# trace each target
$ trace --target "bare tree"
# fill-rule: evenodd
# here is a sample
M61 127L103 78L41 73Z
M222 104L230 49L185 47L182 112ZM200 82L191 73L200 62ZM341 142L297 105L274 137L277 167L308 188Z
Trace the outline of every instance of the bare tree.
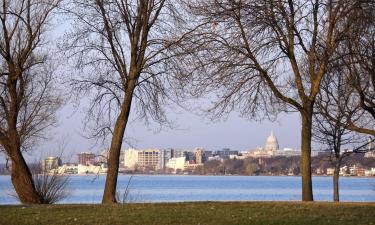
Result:
M57 168L47 172L46 168L43 168L41 164L37 163L35 167L30 168L35 187L35 188L38 193L42 198L42 204L53 204L58 202L68 197L70 193L69 186L69 176L58 174Z
M334 65L328 70L329 75L324 78L321 85L321 90L316 101L316 113L314 114L313 133L313 137L316 142L322 144L331 153L330 157L330 161L334 167L333 182L333 201L339 201L339 174L343 159L353 153L356 145L363 142L363 137L348 129L351 123L360 120L363 115L356 113L360 107L357 103L357 97L353 96L354 88L351 86L347 76L344 76L346 69L347 68L340 63Z
M111 142L109 150L108 170L102 203L115 203L120 151L132 106L135 105L138 118L151 118L163 124L168 122L161 106L168 101L169 81L165 78L173 71L173 66L169 64L174 56L168 53L168 49L174 46L182 37L176 36L175 24L180 22L177 7L173 1L165 0L149 0L135 1L118 0L114 1L92 0L74 1L69 10L75 17L74 31L68 36L65 46L69 53L75 61L77 68L82 70L79 77L72 82L74 90L89 97L91 101L87 116L87 120L92 136L96 138L111 137Z
M351 41L344 42L344 47L346 51L342 51L347 54L343 59L343 65L347 71L345 74L350 81L350 83L353 88L353 95L355 95L357 100L357 104L359 108L358 113L362 114L362 119L355 121L349 121L348 129L358 132L375 136L375 76L375 4L373 1L372 3L368 3L362 12L361 16L361 20L357 21L356 28L351 35L352 36Z
M203 0L205 1L189 1L188 4L194 16L195 22L203 25L189 38L190 42L181 47L194 50L185 65L191 67L191 61L194 66L189 72L193 79L183 78L191 84L187 88L198 90L197 95L215 90L217 98L212 109L215 115L222 115L238 109L244 116L251 117L264 116L259 112L270 111L298 111L302 119L301 142L302 201L313 201L311 173L311 141L312 119L316 97L319 92L322 79L326 76L327 67L340 43L347 37L357 16L362 1L302 0L293 1L267 0L246 1L248 0L231 1Z
M331 74L334 76L343 76L345 81L345 86L349 91L344 93L351 99L350 104L344 104L340 105L340 110L343 117L339 120L330 110L326 110L327 118L330 118L332 123L339 124L341 119L345 119L345 123L340 124L347 129L357 132L370 135L375 136L374 122L375 116L375 37L375 3L372 1L362 1L362 6L359 10L361 16L355 21L355 25L350 34L344 41L340 43L339 52L337 55L338 60L335 66L341 73Z
M41 203L43 199L36 189L29 169L22 154L23 150L32 148L33 142L43 136L43 131L54 122L54 114L61 101L54 95L57 91L52 87L55 81L53 76L54 70L48 60L47 50L42 49L47 43L45 35L52 11L58 6L61 0L21 0L17 1L7 0L0 0L0 87L0 144L2 149L11 161L11 180L19 198L22 203Z

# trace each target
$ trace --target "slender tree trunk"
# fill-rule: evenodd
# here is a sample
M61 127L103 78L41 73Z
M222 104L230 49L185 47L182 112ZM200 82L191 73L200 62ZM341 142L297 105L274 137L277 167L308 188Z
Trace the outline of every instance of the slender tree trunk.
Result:
M301 112L302 121L301 142L302 142L301 147L301 165L302 187L302 201L313 201L312 181L311 172L311 154L312 124L312 107L308 109L305 109L305 111Z
M339 176L340 166L340 162L336 162L334 171L333 180L333 199L335 202L339 202Z
M25 161L19 148L15 147L11 147L8 151L12 162L11 176L11 180L15 190L21 203L26 204L39 204L43 203L43 199L38 193L35 188L31 173Z
M124 101L121 107L120 113L116 121L111 142L111 145L109 151L108 165L108 169L107 173L106 180L102 202L108 204L117 202L116 197L116 191L118 174L120 153L123 139L130 112L135 83L134 79L129 82L129 87L127 92L126 92Z

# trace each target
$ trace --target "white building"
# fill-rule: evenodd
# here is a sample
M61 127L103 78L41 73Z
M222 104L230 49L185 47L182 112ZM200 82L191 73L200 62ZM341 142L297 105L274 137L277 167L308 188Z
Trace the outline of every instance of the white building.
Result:
M268 137L266 141L266 142L264 150L266 151L270 151L275 153L275 152L279 150L279 145L276 137L273 132L272 130L271 133Z
M273 132L271 132L266 141L265 146L264 148L258 147L256 150L250 151L246 154L242 154L247 157L261 158L267 158L277 156L283 156L287 157L294 156L298 156L302 155L300 150L296 150L289 148L285 148L282 150L279 149L279 146L278 141L276 137Z
M105 173L107 172L107 168L104 163L99 166L91 165L85 165L79 164L77 169L78 174L98 174Z
M78 166L75 164L65 164L61 166L59 166L57 172L58 170L58 174L78 174Z
M334 168L327 168L326 173L328 175L333 175L335 170Z
M138 150L131 148L127 149L129 150L125 150L124 159L124 164L125 168L133 170L137 168L146 169L144 168L153 169L162 169L164 166L164 152L158 149L150 149Z
M166 167L174 170L175 171L179 169L182 170L184 170L186 165L186 158L184 157L180 157L176 158L173 158L169 159L167 163L166 162Z
M136 168L138 161L138 156L139 150L134 149L132 148L127 149L129 150L125 150L124 159L124 164L125 168L133 170Z

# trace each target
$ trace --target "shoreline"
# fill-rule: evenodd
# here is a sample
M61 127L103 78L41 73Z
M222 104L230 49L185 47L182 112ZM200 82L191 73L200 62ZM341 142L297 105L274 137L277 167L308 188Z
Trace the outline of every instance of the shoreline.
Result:
M298 175L288 176L290 175L210 175L190 174L146 174L148 173L132 174L120 173L117 175L122 176L182 176L192 176L213 177L302 177ZM105 173L101 173L99 174L57 174L60 176L85 177L88 176L104 176L107 174ZM375 176L340 176L340 178L364 178L375 179ZM331 175L312 175L312 177L334 177ZM0 177L11 176L10 174L0 174Z

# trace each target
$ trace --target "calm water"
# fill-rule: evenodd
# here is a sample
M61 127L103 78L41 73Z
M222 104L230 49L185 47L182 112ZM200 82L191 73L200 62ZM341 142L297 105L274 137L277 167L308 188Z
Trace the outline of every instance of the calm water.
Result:
M301 182L301 177L282 177L260 176L193 176L143 175L136 175L131 179L129 195L126 201L135 202L169 202L192 201L286 201L301 200ZM98 176L88 175L86 176L71 176L69 186L72 195L60 203L100 203L105 180L105 175ZM367 178L341 177L340 180L342 201L360 201L375 202L375 178ZM331 201L332 197L332 177L313 177L314 195L315 200L322 201ZM9 176L0 176L0 204L17 204L18 202L10 195L13 191ZM129 179L128 175L120 175L118 182L118 190L123 193Z

